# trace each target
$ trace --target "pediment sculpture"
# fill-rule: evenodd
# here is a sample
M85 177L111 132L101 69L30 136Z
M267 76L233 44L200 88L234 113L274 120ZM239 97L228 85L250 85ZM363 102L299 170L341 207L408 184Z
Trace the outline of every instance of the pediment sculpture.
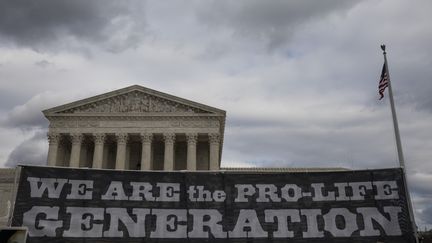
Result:
M173 112L190 113L211 113L208 111L162 98L139 91L133 91L128 93L123 94L103 99L71 108L60 111L57 113L135 113L158 112L169 113Z

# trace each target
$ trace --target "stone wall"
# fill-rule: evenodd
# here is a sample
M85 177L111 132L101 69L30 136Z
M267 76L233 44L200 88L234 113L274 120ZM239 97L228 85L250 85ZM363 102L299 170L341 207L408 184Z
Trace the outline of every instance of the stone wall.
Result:
M19 169L4 168L0 168L0 227L7 226L10 214L15 198L14 194L17 188L17 185L14 185L15 181L15 175L17 175L17 182L18 184L19 173Z

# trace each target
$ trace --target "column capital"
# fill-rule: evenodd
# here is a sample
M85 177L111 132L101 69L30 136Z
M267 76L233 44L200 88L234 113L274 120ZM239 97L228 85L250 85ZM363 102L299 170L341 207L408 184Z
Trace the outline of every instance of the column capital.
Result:
M140 135L142 143L151 143L153 139L153 134L151 133L141 133Z
M188 144L196 144L198 139L198 134L196 133L187 133L186 135L186 139Z
M52 144L58 144L60 141L61 135L59 133L49 132L47 134L49 144L51 145Z
M209 136L209 143L212 144L219 144L220 142L220 135L217 133L211 133L207 136Z
M118 144L126 144L128 140L128 134L126 133L117 133L119 134L115 134L116 138Z
M94 133L93 136L95 144L104 144L104 143L106 139L106 134L102 133Z
M83 140L83 134L79 133L72 133L71 135L70 133L71 143L74 144L81 144Z
M175 133L164 133L163 136L165 143L166 144L174 144L175 142Z

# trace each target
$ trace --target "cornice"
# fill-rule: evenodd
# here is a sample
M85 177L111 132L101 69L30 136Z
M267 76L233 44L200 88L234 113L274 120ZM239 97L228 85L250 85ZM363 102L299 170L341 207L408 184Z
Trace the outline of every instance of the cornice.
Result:
M156 118L157 119L161 117L179 117L183 118L194 117L224 117L224 115L218 114L212 114L208 113L204 114L179 113L147 113L143 114L133 113L81 113L67 114L59 113L61 114L56 114L46 115L47 119L51 121L53 118L60 117L68 117L79 118L81 117L87 119L92 117L107 118L123 118L127 119L130 117L138 117L145 118L147 117L152 118Z
M211 115L211 116L206 115L198 116L187 116L183 115L175 116L168 115L164 116L135 116L131 115L127 116L103 116L99 115L87 116L77 115L75 116L51 116L50 119L51 122L56 121L112 121L110 120L117 121L170 121L174 120L179 121L201 121L212 120L223 121L220 116L215 116Z

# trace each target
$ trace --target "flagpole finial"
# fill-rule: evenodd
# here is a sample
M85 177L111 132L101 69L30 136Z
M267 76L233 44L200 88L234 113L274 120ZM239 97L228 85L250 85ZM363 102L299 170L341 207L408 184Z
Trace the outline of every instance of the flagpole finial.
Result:
M386 47L385 44L382 44L381 47L381 49L385 52Z

